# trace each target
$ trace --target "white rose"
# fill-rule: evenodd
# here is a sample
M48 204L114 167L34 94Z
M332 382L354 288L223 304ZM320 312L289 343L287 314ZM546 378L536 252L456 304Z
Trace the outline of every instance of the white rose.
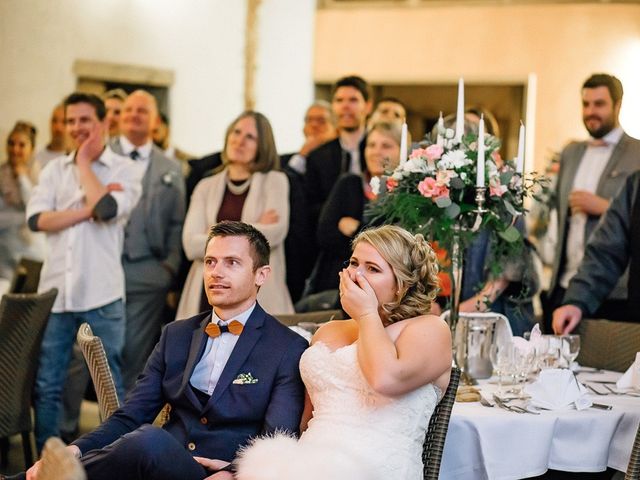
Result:
M467 159L463 150L453 150L443 155L442 159L454 168L461 168L467 164Z
M410 158L402 165L402 169L407 172L414 173L426 173L426 162L422 158L418 157L419 158Z
M455 133L453 129L449 128L448 127L445 131L445 138L450 139L454 138Z
M380 189L380 178L376 176L371 178L370 183L371 188L373 193L378 196Z

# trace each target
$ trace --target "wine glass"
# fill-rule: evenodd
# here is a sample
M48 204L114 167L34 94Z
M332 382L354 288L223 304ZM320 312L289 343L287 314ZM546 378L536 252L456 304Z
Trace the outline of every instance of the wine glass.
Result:
M564 335L561 337L562 345L561 351L563 357L567 363L567 368L571 368L571 364L577 357L579 353L580 349L580 335Z
M553 335L542 335L542 341L539 352L537 349L539 357L538 361L540 369L557 368L561 353L561 346L560 339Z
M491 346L490 353L490 358L493 366L494 372L498 377L498 395L502 395L502 378L510 369L512 362L514 353L514 349L511 343L506 342L504 343L497 343Z
M524 389L528 376L534 367L535 361L535 350L525 351L517 349L514 355L513 368L515 384L514 391L520 399L525 399Z

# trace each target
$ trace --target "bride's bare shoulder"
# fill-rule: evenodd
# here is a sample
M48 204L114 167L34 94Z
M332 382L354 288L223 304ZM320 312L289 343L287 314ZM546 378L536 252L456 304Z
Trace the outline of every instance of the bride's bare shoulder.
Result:
M336 320L328 322L320 327L314 335L312 339L311 344L318 342L322 342L323 343L333 350L352 343L355 342L358 336L358 328L357 323L353 320L349 319L347 320Z
M420 331L431 334L438 333L446 336L451 334L448 324L438 316L430 314L427 314L416 317L414 317L397 322L388 327L391 331L395 331L398 335L406 330L407 334L408 332L416 333Z

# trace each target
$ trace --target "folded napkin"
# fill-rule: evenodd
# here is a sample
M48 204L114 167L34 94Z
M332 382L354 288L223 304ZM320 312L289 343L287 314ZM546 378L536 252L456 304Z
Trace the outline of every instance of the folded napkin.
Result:
M517 336L513 336L512 342L516 349L518 349L521 353L526 355L535 353L536 349L539 349L539 345L543 345L541 344L544 343L540 329L539 325L537 323L533 328L530 333L529 340L522 337Z
M637 352L635 361L617 382L616 385L618 389L640 389L640 352Z
M585 387L578 383L573 373L567 369L546 369L541 371L537 380L532 384L525 386L525 392L531 396L531 404L537 407L550 410L555 410L571 408L573 405L578 410L582 410L590 407L592 403L590 396Z

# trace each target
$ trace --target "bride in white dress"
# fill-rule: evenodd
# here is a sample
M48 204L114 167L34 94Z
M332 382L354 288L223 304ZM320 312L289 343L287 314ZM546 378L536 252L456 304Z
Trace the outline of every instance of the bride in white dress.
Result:
M300 371L308 392L299 440L286 435L258 439L241 452L236 464L238 480L272 480L281 479L417 480L423 478L422 447L430 417L448 384L452 357L449 327L436 316L427 315L438 288L436 255L420 234L415 236L400 227L384 226L362 232L354 241L354 249L348 267L340 273L340 293L342 306L353 320L331 322L318 330L300 361Z

